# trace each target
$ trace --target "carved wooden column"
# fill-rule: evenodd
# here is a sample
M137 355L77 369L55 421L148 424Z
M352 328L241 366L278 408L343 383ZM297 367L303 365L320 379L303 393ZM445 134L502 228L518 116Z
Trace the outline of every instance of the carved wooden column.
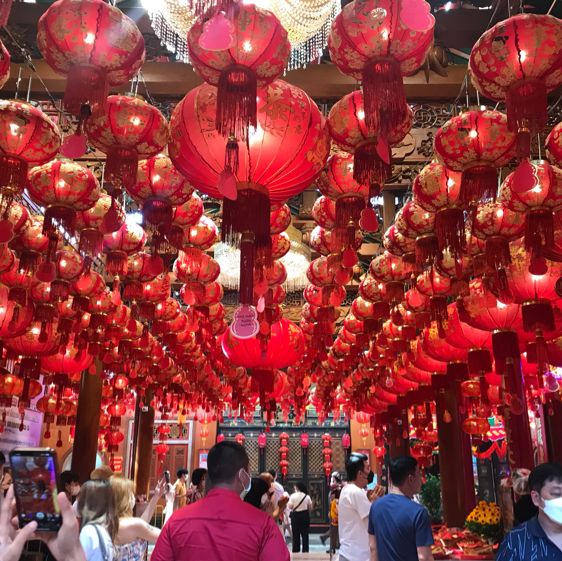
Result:
M154 423L154 409L148 405L139 410L138 419L138 426L135 427L136 439L136 444L135 463L133 467L134 473L135 491L136 495L144 495L148 498L149 493L151 464L153 443Z

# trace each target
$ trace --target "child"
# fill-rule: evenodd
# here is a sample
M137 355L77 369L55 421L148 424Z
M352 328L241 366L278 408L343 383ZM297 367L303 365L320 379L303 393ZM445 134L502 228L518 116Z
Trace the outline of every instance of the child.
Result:
M329 553L335 553L336 549L339 548L338 521L338 506L341 489L338 488L334 490L333 498L330 504L330 548Z

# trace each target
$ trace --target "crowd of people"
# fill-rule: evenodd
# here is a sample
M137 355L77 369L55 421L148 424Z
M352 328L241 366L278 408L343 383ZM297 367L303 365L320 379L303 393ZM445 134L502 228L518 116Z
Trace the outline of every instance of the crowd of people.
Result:
M140 516L134 515L136 502L133 482L102 467L93 471L89 481L80 486L78 479L72 472L63 472L58 500L63 524L57 534L35 533L37 523L31 522L19 531L13 524L13 488L9 488L0 508L0 561L18 561L27 539L42 539L56 561L141 561L147 558L148 544L155 543L151 561L289 561L290 555L284 537L288 519L292 532L293 552L309 550L310 514L314 506L304 482L297 483L290 497L278 482L274 470L252 478L249 469L249 460L244 448L235 442L224 441L211 448L208 457L208 470L194 470L189 486L187 470L179 470L175 484L166 484L164 478L157 483L153 496ZM421 489L422 475L416 460L409 456L393 458L388 464L389 491L373 483L368 456L354 452L346 460L347 483L338 473L332 476L330 488L330 529L323 541L330 539L330 552L339 548L339 561L433 561L431 549L433 538L429 512L415 500ZM497 561L562 561L562 464L546 463L529 472L514 473L511 478L519 500L528 496L516 511L519 523L507 534L498 551ZM175 496L174 509L161 529L150 524L158 502L163 495Z

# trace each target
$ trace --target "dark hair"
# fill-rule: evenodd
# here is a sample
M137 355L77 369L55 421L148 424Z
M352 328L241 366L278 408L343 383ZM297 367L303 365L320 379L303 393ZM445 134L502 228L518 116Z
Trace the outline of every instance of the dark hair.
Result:
M242 468L247 469L249 464L249 459L244 447L236 442L226 440L216 444L210 449L207 460L208 474L211 485L215 485L223 483L232 483L236 475Z
M334 490L333 495L333 496L335 499L339 499L341 494L341 490L342 489L338 488Z
M390 459L389 466L389 472L392 483L396 486L401 486L406 480L409 475L414 475L418 464L417 460L411 456L400 456L395 458Z
M306 485L303 481L299 481L295 483L296 488L301 492L305 494L308 494L308 490Z
M178 479L183 476L187 476L189 472L185 469L179 469L176 474Z
M89 523L100 524L106 528L113 542L118 532L119 522L114 495L109 482L104 480L91 480L82 485L78 501L77 508L81 529Z
M0 451L0 464L4 464L6 463L6 459L4 453Z
M262 479L258 477L253 477L250 490L245 496L244 501L248 503L257 508L261 508L261 499L264 493L268 492L270 486L267 482Z
M268 470L268 473L275 479L277 474L275 469L272 469Z
M544 463L537 466L530 473L528 480L529 489L533 491L533 490L539 493L547 482L555 480L562 482L562 464L552 462L554 463Z
M341 474L340 476L339 472L333 472L331 476L337 483L341 483L342 481Z
M208 471L204 468L196 468L192 473L191 483L196 486L199 486L204 479Z
M79 482L79 478L77 474L75 472L68 470L64 471L60 474L60 489L63 490L66 488L66 485L70 485L73 482Z
M355 481L359 473L364 469L365 463L368 459L367 455L359 452L352 452L346 460L345 466L346 470L347 476L348 481Z

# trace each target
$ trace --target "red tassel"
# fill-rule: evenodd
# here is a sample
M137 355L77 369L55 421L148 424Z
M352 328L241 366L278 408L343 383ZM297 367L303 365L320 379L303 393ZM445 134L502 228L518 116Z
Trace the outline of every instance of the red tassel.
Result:
M468 366L470 374L479 374L491 371L492 367L492 360L490 351L487 349L470 349L468 352Z
M168 201L157 199L148 199L142 206L143 221L151 225L164 228L169 227L173 219L173 208Z
M128 267L128 258L126 253L122 251L117 250L109 251L106 257L106 271L112 275L126 276Z
M85 228L80 233L79 251L87 254L92 257L100 255L103 250L103 233L99 230L91 228Z
M83 110L83 106L88 106L92 116L97 117L105 114L106 105L106 101L108 94L108 87L107 74L104 68L96 66L89 66L72 65L67 75L67 83L63 101L66 110L73 115L79 117Z
M226 137L234 137L242 141L247 141L249 127L257 128L257 77L253 70L243 65L234 64L224 69L221 73L219 79L217 97L216 128L219 133Z
M440 250L448 249L455 258L463 252L465 244L465 223L464 212L461 208L455 207L451 207L442 209L436 213L435 226L435 230L439 245Z
M240 303L244 305L251 305L253 300L254 286L254 256L255 250L254 246L255 238L253 233L249 232L243 232L240 245L240 276L239 299Z
M530 158L531 142L531 137L529 129L525 128L522 128L517 131L516 142L516 147L517 157L522 160Z
M379 133L386 137L405 120L407 111L403 80L399 62L391 57L388 58L375 58L364 67L362 79L365 117L365 122L368 128L375 133Z
M511 264L511 257L509 245L509 241L505 238L501 236L491 236L486 239L485 248L486 261L489 267L497 271L501 269L504 269Z
M512 85L508 90L506 94L506 110L509 129L513 132L517 132L521 129L528 129L531 135L534 135L541 131L546 125L548 116L547 109L547 95L546 86L544 82L540 80L522 80Z
M57 232L57 229L53 221L56 221L63 226L67 232L72 232L74 221L76 214L75 210L69 207L63 206L53 205L46 208L45 215L44 214L43 233L45 235L51 235Z
M418 269L423 270L434 265L441 255L438 240L435 234L425 234L427 235L418 236L415 241L415 253L416 265Z
M553 331L555 328L554 314L552 306L547 300L536 300L535 301L525 302L522 306L522 312L523 326L524 330L531 333L539 329L545 331Z
M4 155L0 155L0 189L4 197L9 197L12 201L15 193L20 193L25 188L27 179L28 165L25 161L15 157Z
M133 188L136 184L137 180L138 154L136 150L132 149L119 147L111 149L107 154L106 163L104 174L104 183L110 187L108 191L110 195L117 196L117 192L123 189Z
M381 159L377 150L377 141L373 140L368 140L359 144L354 153L353 176L354 180L363 185L383 185L386 180L390 177L392 170L392 166Z
M41 255L37 251L26 249L21 252L19 262L18 268L18 272L26 276L34 276L38 269L41 259Z
M440 338L445 338L444 324L448 319L447 302L447 298L444 296L431 296L430 299L430 309L431 319L437 323L438 329L438 333Z
M550 249L554 243L554 220L552 210L547 208L538 208L528 211L526 215L525 246L526 250L537 250L539 245L542 248Z
M483 164L474 166L465 170L462 174L460 194L459 199L463 205L468 205L496 198L498 183L498 179L497 170L492 166Z

